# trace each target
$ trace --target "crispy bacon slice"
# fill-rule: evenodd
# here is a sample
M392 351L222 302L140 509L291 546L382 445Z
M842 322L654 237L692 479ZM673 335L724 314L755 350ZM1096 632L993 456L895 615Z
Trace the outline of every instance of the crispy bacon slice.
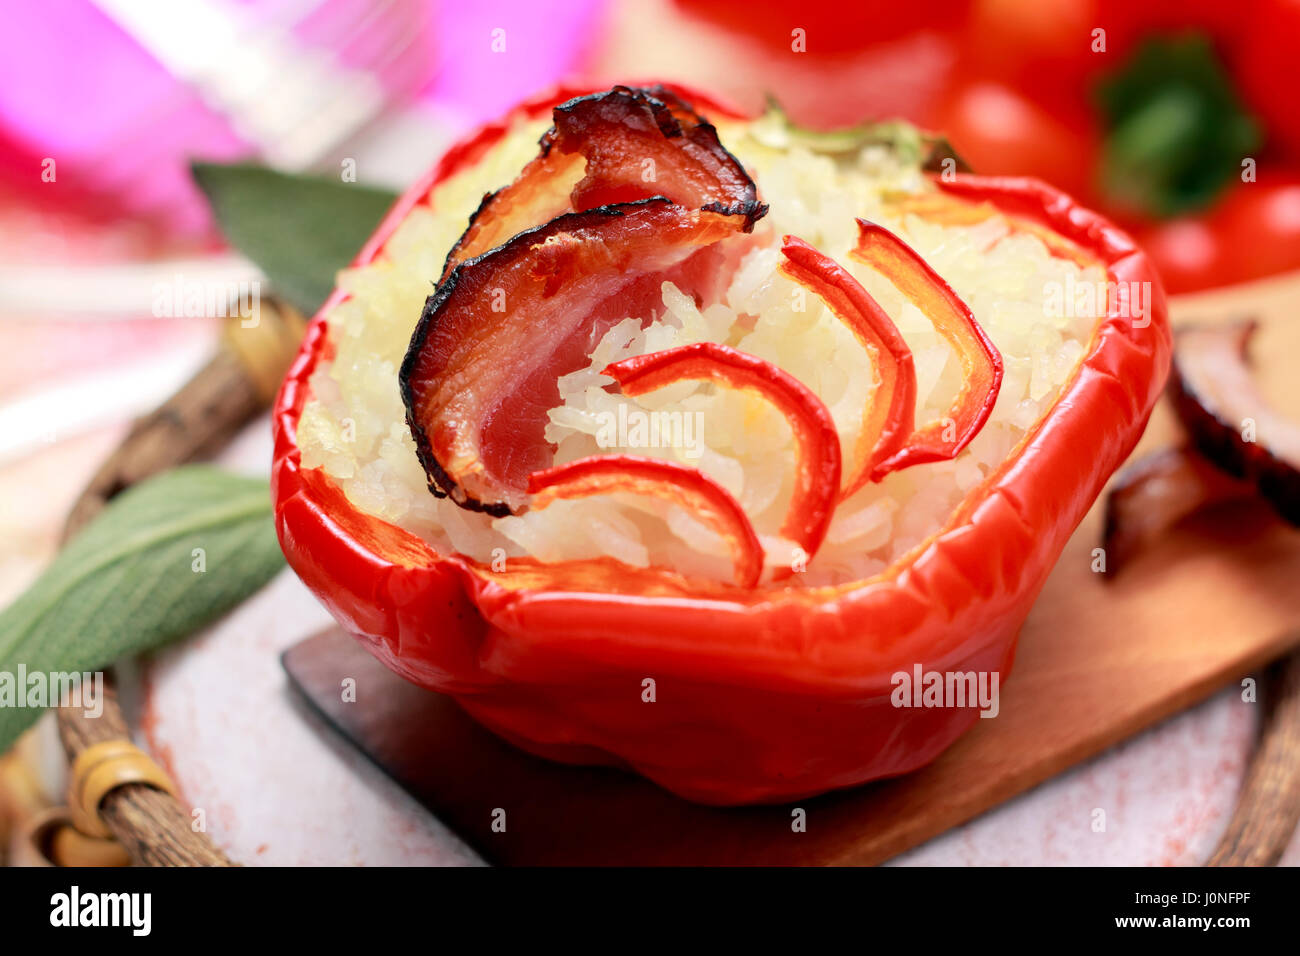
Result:
M1249 343L1258 326L1252 319L1219 325L1182 326L1175 332L1173 367L1168 389L1176 412L1198 450L1226 472L1253 484L1279 515L1292 524L1300 526L1300 424L1273 408L1260 390L1248 360Z
M782 251L786 260L779 266L783 273L820 297L838 318L846 324L869 354L876 381L856 444L853 466L844 482L842 497L847 498L872 479L881 463L896 453L913 431L917 386L912 353L893 322L878 303L846 269L799 238L786 235Z
M720 143L715 129L673 94L660 87L644 89L619 86L608 91L571 100L553 109L554 126L541 138L541 151L511 184L485 198L443 268L443 280L457 264L491 250L516 235L566 213L661 196L687 207L736 216L746 233L768 208L757 200L755 184L738 161Z
M585 458L533 473L528 480L528 490L533 496L530 507L542 509L558 498L576 498L621 492L661 497L689 510L725 539L732 552L736 584L746 589L757 586L763 567L763 550L750 522L734 498L719 484L697 469L668 461L629 455L603 455Z
M1116 575L1136 554L1178 522L1192 514L1217 504L1251 495L1256 490L1250 483L1233 477L1210 462L1191 447L1169 447L1137 459L1120 472L1106 497L1103 539L1109 577Z
M624 317L649 315L660 300L662 282L669 281L707 301L715 298L732 270L726 240L739 232L734 216L685 208L660 197L563 215L457 267L427 301L400 372L401 390L419 455L435 494L449 494L461 506L502 516L526 503L528 475L549 465L553 449L544 439L547 410L560 403L557 376L581 368L604 332Z
M1000 353L975 320L969 308L923 258L892 232L874 223L859 219L859 241L850 255L883 273L932 323L957 353L963 368L963 384L945 417L917 428L899 451L875 467L873 478L919 463L952 459L977 435L995 406L1003 375L1003 363Z
M707 380L727 387L751 391L772 402L788 421L794 433L798 450L795 485L781 534L798 544L810 558L815 555L825 536L839 498L841 457L838 435L828 409L812 391L784 370L762 359L719 343L703 342L625 359L609 366L603 371L616 379L625 394L635 396L684 380Z

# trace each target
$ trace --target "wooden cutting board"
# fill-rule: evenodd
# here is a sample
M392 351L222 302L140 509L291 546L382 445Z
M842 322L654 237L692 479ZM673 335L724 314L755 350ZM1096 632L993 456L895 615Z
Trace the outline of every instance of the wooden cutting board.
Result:
M480 728L450 700L405 683L336 629L291 647L283 661L294 684L330 722L490 861L508 864L867 864L884 861L1040 783L1254 671L1300 643L1300 532L1283 525L1263 506L1245 501L1191 518L1140 555L1113 581L1091 572L1092 550L1099 543L1100 507L1094 508L1072 538L1024 626L1013 672L1002 689L1000 716L983 721L932 764L908 776L798 803L807 813L807 832L792 832L790 806L717 810L688 804L631 775L609 769L561 767L522 753ZM1264 322L1254 347L1264 389L1280 407L1300 411L1300 379L1288 357L1300 354L1300 279L1292 277L1220 293L1186 298L1175 303L1175 321L1215 321L1252 313ZM1141 447L1150 450L1178 439L1168 410L1158 409ZM345 676L357 680L357 703L342 703L339 687ZM493 832L497 808L506 810L506 832Z

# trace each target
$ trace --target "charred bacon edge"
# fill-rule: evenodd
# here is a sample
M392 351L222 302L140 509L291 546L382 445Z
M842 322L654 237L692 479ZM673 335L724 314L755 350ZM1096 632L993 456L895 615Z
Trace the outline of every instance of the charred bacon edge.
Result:
M679 117L683 114L693 120L688 133L701 135L694 141L729 161L746 182L743 198L732 204L711 203L700 208L725 215L745 217L741 232L750 233L757 221L766 215L769 206L757 199L757 187L748 172L736 157L722 145L715 127L704 119L687 103L661 86L649 87L629 87L619 85L608 90L576 97L554 107L553 117L574 111L579 104L602 101L616 98L628 101L630 108L643 104L648 107L655 122L666 140L689 135ZM464 230L445 258L440 276L449 277L449 268L481 217L487 213L502 189L485 194L479 205L471 215ZM539 139L539 157L548 156L558 137L557 127L553 124Z
M468 218L466 228L461 234L448 252L439 273L439 286L447 282L456 266L471 260L464 260L458 263L456 258L481 217L487 213L493 203L505 187L501 187L484 194L479 204Z
M1201 454L1233 477L1251 482L1279 515L1290 524L1300 526L1300 448L1272 447L1264 441L1246 441L1241 435L1240 424L1228 420L1233 410L1211 396L1214 372L1198 364L1198 356L1189 349L1189 339L1204 338L1203 348L1231 349L1230 359L1240 365L1246 377L1253 381L1248 356L1249 343L1258 327L1258 321L1247 319L1224 326L1184 326L1176 331L1172 373L1167 390L1178 417ZM1269 407L1260 394L1224 396L1226 401L1243 400L1258 410ZM1248 416L1252 408L1238 408Z
M702 145L730 161L737 171L743 175L746 183L745 198L729 206L719 203L711 203L701 207L706 211L717 211L724 215L744 215L746 220L742 231L749 234L757 221L765 216L769 208L766 203L758 201L756 184L740 160L723 145L714 125L694 110L693 106L659 84L651 87L632 88L619 86L614 88L643 93L666 139L687 135L681 124L680 114L684 114L692 120L691 133L700 132L706 140Z
M516 235L505 243L471 259L460 262L427 299L399 370L399 385L408 423L416 442L417 455L427 475L429 490L437 497L450 497L459 507L500 517L513 513L507 502L485 502L468 495L437 460L425 429L417 418L411 378L430 333L436 328L439 315L467 270L490 266L494 258L515 251L519 246L531 243L536 236L546 230L561 230L622 217L631 209L653 205L675 206L667 197L655 196L644 199L602 206L581 212L564 214Z
M676 138L684 135L681 117L687 117L692 129L704 126L716 132L710 124L688 104L660 85L649 87L631 87L619 84L609 89L575 97L553 108L553 115L572 112L579 104L615 98L646 102L657 125L665 138ZM542 155L547 155L554 144L558 131L553 124L538 140ZM667 102L671 97L673 104Z
M1105 498L1102 543L1106 556L1106 579L1111 580L1139 553L1182 520L1215 505L1256 495L1250 482L1232 476L1202 455L1193 444L1167 447L1147 454L1128 464L1120 471Z

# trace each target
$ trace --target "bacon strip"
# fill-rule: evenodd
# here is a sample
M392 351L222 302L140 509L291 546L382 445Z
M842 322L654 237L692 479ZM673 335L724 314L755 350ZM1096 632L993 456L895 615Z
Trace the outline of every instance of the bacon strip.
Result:
M665 91L616 87L608 92L577 98L554 108L555 126L541 139L541 152L508 187L486 197L446 263L438 288L426 303L399 376L408 419L431 490L467 508L500 515L519 509L527 501L527 476L547 463L553 450L544 440L546 410L560 402L556 378L581 367L597 341L616 320L656 312L663 281L671 281L701 302L714 300L727 280L735 250L721 248L724 239L749 231L766 210L744 168L720 145L715 130L678 98Z
M1172 375L1167 389L1175 410L1196 448L1209 460L1232 475L1253 483L1260 493L1287 522L1300 526L1300 423L1279 412L1263 395L1248 359L1248 348L1258 322L1249 319L1214 325L1184 325L1175 332Z
M571 100L553 109L554 126L541 138L539 154L511 184L485 198L443 266L444 281L456 265L500 245L516 235L566 213L663 196L683 206L737 216L745 233L768 211L757 199L755 184L738 161L720 143L715 129L673 94L661 88L642 89L618 86L608 91Z
M730 271L722 241L739 231L734 218L714 212L691 210L659 198L564 215L456 268L426 304L400 372L402 393L417 449L435 494L445 494L464 507L500 515L517 510L527 501L527 475L548 465L554 450L544 439L547 410L560 403L557 376L582 367L595 344L610 326L628 316L649 315L660 300L662 283L669 280L705 299L715 297Z

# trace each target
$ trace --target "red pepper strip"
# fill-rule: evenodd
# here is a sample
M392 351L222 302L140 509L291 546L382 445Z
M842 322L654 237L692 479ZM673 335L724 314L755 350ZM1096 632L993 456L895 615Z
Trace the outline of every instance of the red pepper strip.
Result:
M1002 381L1003 365L1001 355L975 320L969 308L923 258L889 230L859 218L859 242L850 255L883 273L931 322L956 351L963 365L963 384L946 417L916 429L897 453L879 464L873 472L873 479L915 464L953 459L979 432L994 407ZM944 438L944 431L953 429L953 438Z
M756 588L762 572L764 552L749 520L734 498L718 483L697 469L669 461L629 455L600 455L581 459L530 474L528 482L532 509L543 509L556 499L569 499L621 492L659 497L692 511L727 541L733 556L736 583L743 588Z
M912 353L894 323L876 301L846 269L799 238L786 235L782 250L786 258L780 267L783 273L819 296L850 329L868 352L877 381L857 441L855 470L844 484L842 497L847 498L875 477L875 469L899 450L914 428L916 380Z
M721 344L702 342L626 359L608 366L604 371L616 379L625 394L635 396L687 379L703 379L733 388L754 392L773 403L788 420L799 446L795 487L781 532L783 536L797 543L811 558L820 547L832 518L839 493L841 473L841 455L838 436L830 411L812 391L784 370L762 359Z

